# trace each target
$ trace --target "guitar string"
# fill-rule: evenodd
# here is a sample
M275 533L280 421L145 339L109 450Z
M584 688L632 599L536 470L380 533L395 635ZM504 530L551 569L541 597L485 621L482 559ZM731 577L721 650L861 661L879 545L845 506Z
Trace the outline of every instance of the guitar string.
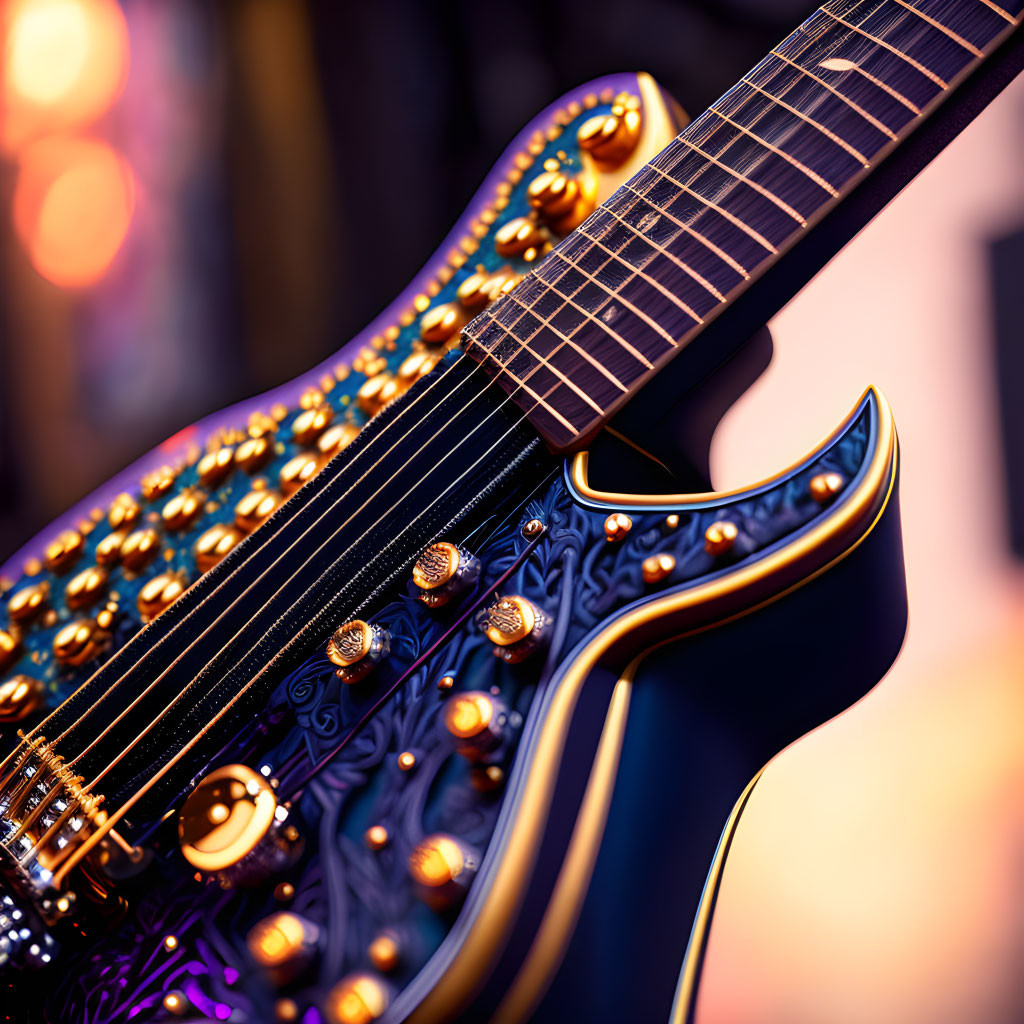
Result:
M535 356L535 358L539 358L539 361L537 366L529 373L525 379L530 379L533 375L536 372L540 369L540 365L542 365L544 361L543 357L537 357L539 356L535 353L534 353L526 348L526 343L534 336L532 335L522 343L523 347L526 351L530 351L530 354ZM545 398L549 396L561 385L555 385L545 394L544 398ZM512 391L507 399L502 404L502 408L506 403L507 405L508 400L520 389L518 387ZM538 405L540 405L543 400L542 398L541 400L534 404L527 412L531 412L535 409L536 409ZM493 355L493 353L485 353L495 359L497 363L505 368L504 364L501 364L500 360L497 360ZM572 268L571 267L562 275L563 276L559 278L559 283L566 276L567 276L569 272ZM589 322L589 318L588 320L584 320L582 324L578 325L578 327L574 329L573 333L586 323ZM521 318L521 316L525 315L526 311L525 309L522 315L518 318L517 319L512 326L515 326L515 323L518 323ZM560 345L551 353L550 354L554 355L554 352L557 352L559 348L563 347ZM520 340L516 338L515 337L513 333L512 338L513 340L518 342ZM513 359L520 354L522 352L518 352L512 357ZM701 168L701 169L697 171L695 175L701 173L701 171L705 168ZM754 121L753 123L757 123L755 122L760 119L759 115ZM737 185L742 183L743 182L738 180ZM609 290L610 294L614 295L614 293ZM528 418L525 416L521 418L523 419ZM604 262L606 263L610 261L610 260L606 261ZM481 363L477 365L483 365L483 363ZM371 446L367 445L367 449ZM414 485L414 489L418 485ZM609 258L614 258L614 255L611 257ZM605 264L602 264L602 269L604 265ZM496 380L501 378L495 378ZM521 420L517 422L521 422L523 420ZM230 578L231 577L227 577L226 579ZM198 606L196 607L202 607L200 606L202 605ZM709 135L711 134L713 133L709 133ZM510 362L512 361L510 358ZM474 372L475 374L475 370L474 368ZM285 525L287 524L283 524L281 525ZM411 493L411 490L410 492L407 493ZM535 331L534 334L536 333ZM425 391L424 394L426 393ZM83 755L78 755L81 756Z

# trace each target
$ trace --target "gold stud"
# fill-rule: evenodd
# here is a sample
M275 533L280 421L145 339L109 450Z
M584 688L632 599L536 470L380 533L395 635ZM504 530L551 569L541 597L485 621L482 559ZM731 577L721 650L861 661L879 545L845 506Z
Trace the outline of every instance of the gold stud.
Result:
M285 997L277 1000L275 1004L275 1019L289 1024L297 1019L299 1015L299 1007L293 999Z
M522 528L522 532L525 537L532 539L544 531L544 524L538 519L530 519Z
M274 893L275 900L282 903L289 902L295 897L295 887L290 883L286 882L282 882L275 886Z
M377 970L386 973L395 969L400 959L400 949L397 939L392 933L382 932L373 939L368 948L368 956L370 961Z
M444 303L433 307L423 314L420 321L420 339L428 344L442 344L448 341L457 334L464 322L464 318L458 307L453 304Z
M631 517L623 513L615 513L608 516L604 524L605 535L608 542L620 542L627 536L632 527L632 521Z
M150 527L132 532L124 541L119 552L122 564L130 571L137 572L143 568L155 557L159 550L160 538L158 533Z
M679 514L669 514L664 521L664 529L668 532L674 531L679 527L680 519Z
M408 386L427 373L434 367L439 357L438 353L426 351L415 352L409 356L401 363L396 372L396 380Z
M610 113L597 115L588 119L580 128L577 134L577 142L582 149L590 154L599 170L609 171L621 166L633 151L639 140L642 122L639 97L621 92L615 97Z
M11 597L7 605L8 614L12 622L22 623L30 621L43 611L49 596L49 585L45 580L22 588Z
M319 936L319 927L297 914L287 911L281 911L272 914L258 922L248 933L246 943L251 958L271 979L276 985L283 985L296 978L311 963Z
M490 793L502 786L505 780L505 773L499 765L474 766L471 778L472 784L477 791L483 793Z
M410 751L404 751L398 755L397 762L399 769L404 772L410 772L415 768L417 761L415 754Z
M163 573L147 581L140 590L137 599L137 606L143 622L150 622L170 606L185 591L185 583L177 573Z
M206 499L205 493L195 488L187 488L174 496L167 501L161 511L161 518L166 529L174 531L181 531L187 529L201 513Z
M188 1003L182 993L177 991L173 991L166 994L163 999L162 1004L165 1010L176 1016L182 1015L188 1007Z
M725 520L713 522L706 530L704 536L704 546L707 553L713 556L721 556L731 551L738 536L738 528L733 522Z
M460 553L458 548L449 542L442 541L435 543L422 552L412 570L412 577L414 585L423 590L430 590L444 585L454 578L460 567Z
M273 452L271 440L266 436L250 437L241 443L235 451L234 456L236 465L248 474L252 474L260 469L271 459Z
M329 992L324 1003L325 1016L329 1024L370 1024L384 1013L390 1004L390 992L386 986L369 974L351 974L339 981Z
M21 674L14 676L0 684L0 723L7 723L21 720L43 705L45 694L44 685L40 680Z
M385 826L378 824L368 828L364 834L364 841L367 847L372 850L379 850L386 846L389 841L390 837L389 833Z
M98 564L108 566L116 564L120 558L122 546L128 534L127 530L115 530L99 541L96 548L95 555Z
M307 410L313 409L323 405L325 402L325 396L321 389L314 386L307 386L300 397L299 404L302 409Z
M323 456L330 458L347 447L358 435L360 428L353 423L346 422L336 424L328 428L320 437L317 442L317 448Z
M168 465L164 465L144 476L141 481L142 494L146 501L152 502L164 496L171 488L177 475L175 470Z
M242 532L231 524L218 523L206 530L197 540L194 547L194 552L198 569L202 573L207 572L219 563L242 539Z
M62 573L68 570L81 555L84 547L84 541L81 533L76 530L62 530L57 537L47 545L44 554L44 564L49 571L56 573Z
M176 936L172 934L168 934L163 941L163 945L166 951L172 952L178 948L179 942Z
M112 529L130 528L136 523L141 513L140 507L133 497L125 491L115 497L109 509L107 518Z
M65 589L65 600L69 608L73 610L80 610L88 607L100 599L106 589L108 578L108 572L103 568L96 565L80 572L70 580Z
M78 666L99 656L105 648L110 636L100 619L103 615L103 623L109 625L112 616L101 612L95 620L81 619L68 624L57 633L53 640L53 652L59 662L73 666Z
M366 676L390 652L390 634L380 626L360 620L350 620L334 631L327 644L326 653L328 658L337 668L337 675L347 684L354 684Z
M582 188L579 181L558 169L545 171L531 181L527 189L527 200L558 236L567 234L580 224L595 209L596 203L593 192Z
M452 676L448 675L439 678L437 685L438 690L444 692L450 691L454 685L455 680Z
M276 492L262 489L251 491L238 501L234 510L234 521L239 530L250 532L256 529L272 515L282 503L282 499Z
M839 473L832 472L815 475L810 481L809 486L810 494L818 504L825 504L834 499L842 488L845 481Z
M302 445L312 444L330 424L333 417L333 410L327 405L319 405L305 410L296 417L292 427L292 432L295 442Z
M663 553L648 557L642 564L643 580L649 584L657 583L669 576L675 566L675 558L668 554Z
M277 421L271 416L259 411L252 412L248 419L248 431L249 439L258 439L275 433L277 428ZM237 461L237 450L236 452L236 463Z
M235 449L226 445L204 455L197 464L197 473L200 483L208 487L213 487L220 483L230 472L235 456Z
M282 467L279 476L279 481L281 489L286 496L293 493L316 474L318 467L318 461L312 454L304 453L292 458Z
M386 404L397 395L397 387L394 383L391 374L385 371L377 373L369 378L359 389L356 396L356 402L359 408L371 416L383 409Z
M460 694L449 702L445 711L445 724L449 733L458 740L475 739L487 732L495 716L495 706L490 697L485 693L477 691Z
M522 256L528 249L542 246L545 241L545 237L539 225L534 221L525 217L515 217L503 224L494 234L494 243L496 252L501 256L506 257Z

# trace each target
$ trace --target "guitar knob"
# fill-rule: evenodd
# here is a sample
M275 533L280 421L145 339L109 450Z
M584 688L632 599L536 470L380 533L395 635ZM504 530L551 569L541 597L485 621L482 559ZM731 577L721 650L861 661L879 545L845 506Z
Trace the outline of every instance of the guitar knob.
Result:
M538 648L545 640L550 621L544 613L528 600L520 596L508 596L501 599L482 612L478 620L479 624L494 645L494 654L511 663L519 662Z
M337 668L336 674L345 684L353 684L364 678L390 651L390 632L377 625L369 624L362 620L352 620L339 627L327 643L327 657Z
M444 541L431 545L421 554L412 571L413 582L419 590L419 599L430 607L438 607L463 594L476 582L480 573L480 562L466 550Z
M290 863L301 850L301 843L297 828L287 822L289 809L278 804L273 788L266 779L245 765L235 764L217 769L201 781L185 801L179 817L178 832L180 848L186 860L199 871L215 876L224 887L255 885Z
M479 761L500 746L507 732L508 722L508 710L503 702L482 691L468 691L453 697L446 707L444 717L446 729L455 741L456 749L461 755L472 761Z

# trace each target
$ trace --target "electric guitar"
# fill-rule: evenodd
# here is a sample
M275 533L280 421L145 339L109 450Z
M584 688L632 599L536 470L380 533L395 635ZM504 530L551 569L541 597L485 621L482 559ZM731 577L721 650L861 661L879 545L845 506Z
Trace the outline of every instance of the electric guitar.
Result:
M0 1008L11 1021L498 1021L691 1020L710 912L733 829L759 770L779 749L863 696L896 657L905 626L894 421L882 395L870 388L822 445L770 480L722 493L707 483L707 444L718 417L766 364L771 342L760 326L1021 69L1024 0L830 0L692 123L647 75L613 75L584 86L541 114L511 145L433 261L381 316L330 361L286 386L198 422L112 481L7 563L0 634Z

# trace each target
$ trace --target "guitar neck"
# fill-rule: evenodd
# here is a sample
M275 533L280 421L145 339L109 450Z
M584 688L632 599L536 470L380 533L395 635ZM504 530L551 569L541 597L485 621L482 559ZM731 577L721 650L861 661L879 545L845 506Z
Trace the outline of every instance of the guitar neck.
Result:
M1024 64L1023 0L830 0L802 24L548 255L526 280L467 326L463 339L470 356L485 363L554 450L578 449L697 335L745 336L769 318L1003 88Z

